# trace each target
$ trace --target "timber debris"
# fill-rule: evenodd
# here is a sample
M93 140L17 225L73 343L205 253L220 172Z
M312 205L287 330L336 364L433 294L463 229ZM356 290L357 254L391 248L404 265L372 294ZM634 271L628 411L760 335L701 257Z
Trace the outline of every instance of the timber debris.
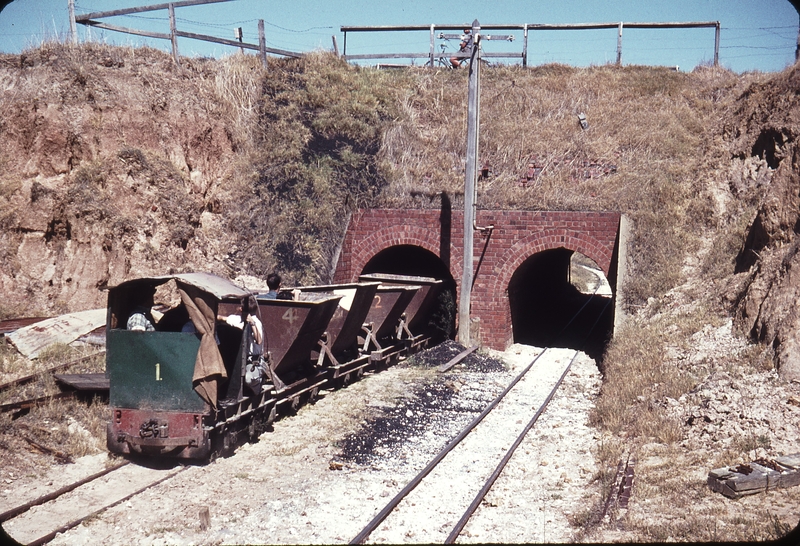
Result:
M743 496L764 492L771 489L792 487L800 484L800 452L774 459L759 458L750 463L716 469L709 472L707 481L712 491L718 492L730 498L739 498Z

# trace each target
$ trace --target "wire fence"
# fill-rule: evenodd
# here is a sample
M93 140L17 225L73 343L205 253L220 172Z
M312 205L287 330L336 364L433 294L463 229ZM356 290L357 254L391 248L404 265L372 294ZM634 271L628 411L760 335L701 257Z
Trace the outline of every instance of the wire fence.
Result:
M443 59L445 52L441 43L437 51L437 40L455 39L459 35L450 35L443 31L468 29L472 27L471 23L464 25L395 26L344 26L340 28L344 36L343 53L344 58L349 61L392 59L401 59L413 62L417 59L425 59L425 65L433 67L444 64ZM495 31L514 31L522 33L521 45L517 51L493 52L482 52L483 58L512 59L519 59L523 67L527 66L529 58L529 37L531 33L549 31L583 31L617 29L616 65L622 64L623 44L623 29L679 29L714 28L713 63L717 67L719 63L720 35L720 21L715 21L698 22L645 23L633 22L565 24L480 25L483 40L501 40L515 42L515 35L495 35L487 33ZM347 33L386 33L389 32L429 32L429 47L427 51L407 52L391 52L360 54L347 54Z
M643 40L641 32L647 33L651 30L714 29L713 58L704 61L719 66L721 25L718 21L652 23L628 22L568 24L481 25L482 43L504 41L513 45L502 48L492 46L491 51L483 50L483 59L519 63L523 66L545 62L578 62L579 57L600 56L599 62L623 64L623 33L632 40L624 52L629 59L646 64L654 54L672 51L676 53L706 49L711 54L712 46L703 47L703 36L675 33L674 41L661 39ZM257 52L263 64L267 65L267 54L290 57L301 57L304 52L266 46L265 24L287 32L301 34L334 27L315 27L299 30L285 29L258 18L258 43L244 42L242 27L235 28L235 39L228 39L204 33L204 29L230 29L231 23L200 22L176 16L176 9L232 1L228 0L187 0L75 15L75 0L68 0L71 40L77 42L76 25L170 41L174 60L179 65L178 38L203 41ZM342 26L343 46L341 56L349 62L378 61L378 66L399 66L414 65L418 62L431 67L453 66L451 59L466 56L458 51L459 34L450 33L472 27L471 23L459 25L369 26ZM148 14L159 10L168 11L169 32L157 32L111 24L109 18L123 16L162 21L165 17ZM774 46L745 45L734 43L722 47L729 59L771 56L785 56L785 46L774 52ZM348 51L348 38L356 34L369 36L369 53L352 53ZM781 31L784 27L759 29L747 29L769 34ZM608 30L616 30L616 51L612 48ZM340 54L336 36L331 36L334 53ZM393 50L375 53L376 43ZM384 40L384 36L394 36L394 43ZM247 24L257 20L251 19L232 24ZM583 38L575 39L575 31L579 31ZM188 28L196 28L201 32L189 32ZM729 29L732 34L743 29Z

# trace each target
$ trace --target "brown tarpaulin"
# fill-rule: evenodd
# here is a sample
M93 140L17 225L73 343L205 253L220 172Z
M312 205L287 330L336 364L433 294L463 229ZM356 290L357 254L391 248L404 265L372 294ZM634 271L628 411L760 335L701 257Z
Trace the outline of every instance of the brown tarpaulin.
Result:
M227 378L227 373L215 339L215 327L217 304L217 299L206 292L190 285L178 281L177 284L181 299L188 312L190 319L201 336L200 346L197 356L192 380L194 388L199 395L209 404L213 407L217 408L217 392L220 381Z

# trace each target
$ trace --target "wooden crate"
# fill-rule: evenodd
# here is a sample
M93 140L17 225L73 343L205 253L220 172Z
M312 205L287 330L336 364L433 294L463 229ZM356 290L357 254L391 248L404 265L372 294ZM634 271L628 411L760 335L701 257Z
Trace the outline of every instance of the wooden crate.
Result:
M711 470L708 475L707 483L713 491L721 493L730 498L739 498L743 496L760 493L770 489L793 487L800 484L800 453L772 459L759 459L748 464L742 464L735 467L727 467Z

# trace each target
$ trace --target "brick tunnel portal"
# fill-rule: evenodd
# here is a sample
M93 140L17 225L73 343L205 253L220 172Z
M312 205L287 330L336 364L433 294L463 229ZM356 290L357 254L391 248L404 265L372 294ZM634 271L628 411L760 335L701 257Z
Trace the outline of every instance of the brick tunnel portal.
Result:
M472 340L483 346L502 351L514 342L545 344L553 334L555 320L585 303L587 311L608 304L612 298L607 296L591 300L571 283L572 271L581 270L570 265L579 254L592 263L588 268L616 288L626 262L617 255L624 246L623 215L617 212L589 211L477 210L477 224L494 228L473 239L473 252L475 278L472 288L471 321L470 328ZM463 257L463 213L443 209L358 209L350 219L334 273L333 282L354 282L362 273L390 273L436 277L448 283L447 300L441 304L441 332L448 337L453 337ZM588 341L592 354L600 354L612 328L614 305L610 305L601 315L595 314L587 328L600 316L592 337ZM563 344L577 342L582 329L580 319L576 319L564 335L572 335L572 341L554 341Z
M542 347L563 347L581 350L596 359L600 359L613 330L613 313L612 296L605 277L593 261L578 253L562 247L539 252L526 259L514 273L508 286L508 296L511 315L514 342Z

